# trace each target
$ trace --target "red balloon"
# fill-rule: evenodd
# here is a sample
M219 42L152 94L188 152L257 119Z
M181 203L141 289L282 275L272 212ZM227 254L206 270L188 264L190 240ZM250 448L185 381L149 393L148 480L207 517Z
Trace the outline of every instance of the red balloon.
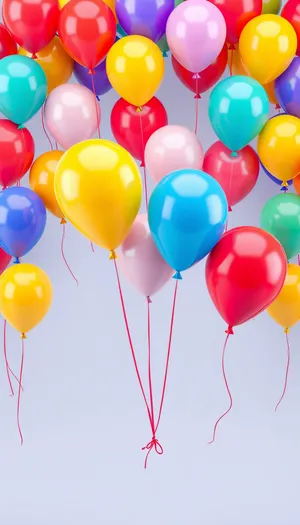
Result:
M4 25L0 23L0 59L1 59L9 55L17 54L17 46L10 34L8 32Z
M238 41L242 31L249 21L262 14L262 0L208 0L216 6L221 12L225 20L227 28L227 33L226 40L230 45L235 45Z
M232 334L232 327L239 325L251 319L267 308L275 299L282 289L285 280L287 268L287 261L285 253L279 242L267 232L259 228L250 226L245 226L232 229L224 234L219 242L209 254L206 265L206 282L211 297L219 313L228 325L228 332Z
M0 158L0 185L4 188L11 186L21 179L29 169L33 161L35 149L32 136L26 128L18 129L18 126L9 120L1 119L0 122L0 149L1 153Z
M141 112L137 112L135 106L131 105L122 98L119 99L113 108L111 115L111 127L115 140L131 154L135 158L143 162L144 160L144 152L146 144L152 134L160 128L168 124L168 118L167 113L162 103L154 96L148 103L144 105Z
M114 43L116 35L116 19L111 9L103 1L95 0L71 0L62 9L60 15L58 31L63 44L70 56L82 65L88 68L92 72L95 67L103 60Z
M9 264L12 258L12 257L8 254L1 248L0 249L0 275L2 274Z
M231 152L222 142L218 141L209 148L204 157L203 166L203 171L207 173L217 180L225 192L229 206L229 208L244 199L252 190L257 182L260 166L258 157L252 146L247 146L237 152L237 157L232 157Z
M200 93L203 93L215 85L219 80L223 74L227 65L228 56L227 45L225 44L221 52L215 61L209 66L201 72L200 78L195 79L194 74L186 69L178 62L174 56L172 56L172 65L175 72L180 81L189 89L196 94L196 98L200 98Z
M37 52L46 47L56 34L59 14L58 0L3 0L2 12L4 24L17 43L25 49L33 54L33 58Z
M298 43L296 54L300 56L300 0L288 0L288 1L285 5L282 10L281 15L283 17L290 22L294 29L297 35Z

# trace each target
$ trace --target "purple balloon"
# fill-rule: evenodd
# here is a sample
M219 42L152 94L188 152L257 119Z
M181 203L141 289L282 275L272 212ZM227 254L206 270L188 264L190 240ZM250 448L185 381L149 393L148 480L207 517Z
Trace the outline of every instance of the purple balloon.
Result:
M285 112L296 117L300 118L300 57L295 57L290 65L284 73L275 80L275 90L278 102Z
M106 93L112 88L106 72L106 59L100 63L94 70L95 71L94 75L89 74L87 68L81 65L74 61L74 75L78 83L84 86L93 91L92 76L94 77L95 91L97 97Z
M117 17L121 26L127 35L139 35L144 36L156 42L158 42L166 32L166 24L169 16L174 9L174 0L116 0L115 4Z

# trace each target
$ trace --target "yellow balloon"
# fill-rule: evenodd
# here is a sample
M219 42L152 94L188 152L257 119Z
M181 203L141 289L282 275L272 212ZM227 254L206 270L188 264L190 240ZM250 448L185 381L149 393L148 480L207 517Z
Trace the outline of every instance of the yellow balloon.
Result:
M44 318L50 307L52 300L52 286L49 278L45 272L39 268L31 264L19 263L21 264L15 264L4 271L0 278L0 311L3 316L15 329L21 333L24 339L27 333L32 329Z
M297 176L300 172L300 120L296 117L284 114L269 120L258 137L258 154L262 163L271 174L283 182L282 186L288 186L287 181Z
M300 319L300 266L293 264L288 264L287 273L284 285L280 293L275 300L267 310L268 314L281 326L285 329L288 329L295 325Z
M115 4L115 0L103 0L103 2L107 4L113 12L116 18ZM58 0L59 5L60 9L61 9L71 0Z
M64 153L64 151L54 150L41 154L32 165L30 170L29 179L30 185L32 190L39 195L39 196L43 201L46 208L55 216L59 218L64 222L63 214L57 202L54 187L54 179L57 166Z
M239 42L239 48L242 60L250 76L257 80L262 84L266 84L274 80L286 70L295 56L297 47L297 38L295 30L287 20L278 15L270 14L265 14L254 18L246 25L241 34Z
M110 141L99 139L91 139L72 146L63 156L57 167L55 178L55 190L57 201L65 216L77 229L95 243L111 251L111 257L115 256L113 251L124 241L139 210L142 196L142 183L138 167L131 155L122 147Z
M106 64L107 75L113 87L121 97L131 104L140 108L151 99L159 87L163 78L164 72L164 61L160 48L152 41L144 36L132 35L118 40L112 47L107 55Z
M73 70L74 61L66 52L59 38L56 35L53 40L43 49L35 54L38 56L36 60L43 69L47 79L48 90L47 93L49 95L53 89L64 83L68 82L72 74ZM32 54L20 47L18 53L24 56L32 57Z

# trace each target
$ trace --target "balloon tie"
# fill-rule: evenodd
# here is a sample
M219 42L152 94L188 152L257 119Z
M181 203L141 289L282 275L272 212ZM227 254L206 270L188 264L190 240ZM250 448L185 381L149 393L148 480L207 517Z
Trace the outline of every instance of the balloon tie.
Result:
M17 256L13 262L13 264L20 264L21 262L20 258L18 257Z
M281 107L278 102L277 102L275 106L275 109L280 111Z
M89 68L91 69L88 69L88 74L90 75L94 75L95 73L95 72L93 68Z
M141 106L137 106L136 111L138 113L142 112L142 107Z
M49 143L51 151L53 151L53 146L49 135L46 128L45 121L45 104L44 104L41 109L41 121L43 130L46 137Z
M201 95L198 93L196 93L194 97L194 99L199 100L201 99Z
M24 124L20 124L20 126L19 124L17 129L20 130L25 129L25 128Z
M172 278L176 280L182 280L182 276L180 271L176 271Z
M98 95L96 95L96 98L99 103L100 101L100 96Z
M225 386L228 394L229 400L230 401L228 409L219 417L214 426L212 439L207 444L211 444L215 442L217 428L220 422L231 410L233 405L233 401L232 397L227 378L225 367L225 358L227 343L230 336L234 334L233 329L233 328L230 324L225 332L227 334L223 348L222 357L222 372Z
M31 59L32 58L34 60L36 60L38 58L36 54L37 53L32 53Z
M234 158L238 157L238 153L236 151L232 151L231 153L231 157Z
M194 132L196 136L198 132L199 114L199 106L200 94L198 97L197 95L199 91L199 86L198 88L199 80L199 74L197 78L196 76L196 96L194 97L195 99L195 125Z
M281 185L281 188L287 188L288 190L288 182L287 181L283 181Z
M62 229L61 248L61 254L64 262L70 274L78 286L79 284L78 280L74 274L66 258L64 249L66 232L66 222L64 219L65 222L62 222L63 220L62 218L61 225L62 223Z
M143 175L144 181L145 197L146 209L148 212L148 192L147 177L146 168L144 162L142 162L143 166ZM145 147L144 136L144 135L142 119L141 113L139 114L140 118L140 128L141 138L142 150L144 156Z
M200 79L200 77L199 73L196 73L191 77L196 80L199 79Z
M62 225L67 223L66 219L63 217L62 216L60 223Z
M289 340L288 333L289 335L289 328L285 328L284 332L286 336L287 358L286 363L285 377L284 381L284 385L283 389L282 394L277 404L276 403L275 412L276 412L279 406L283 400L285 396L288 384L289 373L290 365L290 360L291 356Z
M95 253L95 250L94 245L92 241L90 241L90 246L93 253Z
M92 88L94 96L95 106L97 122L97 130L99 140L101 138L100 131L100 120L99 109L96 92L94 76L94 72L93 71L91 79L92 83Z
M20 369L19 380L18 394L17 405L17 425L19 433L21 446L22 446L24 441L23 438L20 421L20 416L21 394L22 390L23 374L24 361L25 347L24 349L25 345L26 334L22 332L21 337L21 342L22 346L21 359Z
M168 55L167 51L163 51L162 56L164 57L162 58L167 58L168 56Z
M116 250L110 250L109 258L110 260L114 260L117 259L117 255L115 251Z
M232 208L229 204L228 208L228 212L232 212Z

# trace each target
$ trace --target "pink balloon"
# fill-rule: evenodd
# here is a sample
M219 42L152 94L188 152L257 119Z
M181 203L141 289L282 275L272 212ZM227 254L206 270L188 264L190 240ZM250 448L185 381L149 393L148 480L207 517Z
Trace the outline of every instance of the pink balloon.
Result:
M259 173L259 162L257 154L251 146L247 146L237 152L237 156L232 158L232 153L222 142L218 141L209 148L204 157L203 166L203 170L217 180L225 192L229 206L230 207L236 204L245 198L253 189L257 181Z
M208 67L211 63L215 61L222 49L226 38L226 25L225 20L219 9L213 4L205 0L189 0L182 3L175 8L170 15L167 22L166 31L167 42L172 53L180 64L196 75Z
M150 176L156 183L171 172L181 169L186 168L202 169L203 157L204 153L201 145L195 134L186 128L175 125L167 125L154 132L146 144L145 153L145 165Z
M98 114L99 124L101 119L101 109L92 92L86 87L76 84L63 84L54 89L50 94L47 99L45 107L45 120L47 128L57 143L65 149L67 149L78 142L92 138L98 126L97 117L97 110Z
M127 280L134 285L137 290L146 297L150 297L161 289L172 276L174 272L161 256L156 247L150 231L147 214L139 214L134 221L132 228L128 236L118 251L118 258L121 270Z

